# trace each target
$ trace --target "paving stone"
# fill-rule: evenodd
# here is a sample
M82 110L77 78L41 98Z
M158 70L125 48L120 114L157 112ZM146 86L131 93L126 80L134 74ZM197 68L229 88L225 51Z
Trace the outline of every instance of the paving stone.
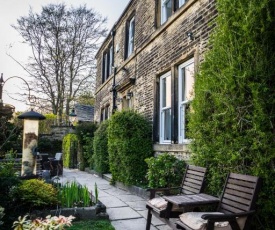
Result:
M114 227L117 230L145 230L146 224L146 220L143 218L137 218L139 219L123 220L111 221L111 223ZM153 226L151 226L150 230L156 230L158 229Z
M107 197L100 197L100 201L108 208L117 207L126 207L127 205L127 204L123 202L119 199L115 197L105 196Z
M141 218L141 215L139 213L128 207L123 207L119 208L107 208L107 212L110 220L121 220L130 219Z
M151 224L155 226L162 225L165 223L159 219L154 215L152 215L152 217ZM147 209L143 211L138 211L140 214L141 215L146 219L147 219L148 210Z
M146 202L144 200L140 201L126 202L127 205L137 211L140 211L147 210L146 207Z
M129 195L131 195L131 193L114 187L113 188L104 190L105 192L113 196Z
M134 201L140 201L144 200L144 199L138 196L134 195L120 195L119 198L120 199L125 202Z

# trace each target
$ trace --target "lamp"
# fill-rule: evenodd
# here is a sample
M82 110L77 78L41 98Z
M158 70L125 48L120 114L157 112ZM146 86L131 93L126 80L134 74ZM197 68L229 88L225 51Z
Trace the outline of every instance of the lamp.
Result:
M73 126L74 122L76 121L77 115L75 112L75 111L74 107L69 115L69 120L71 125Z
M126 99L129 100L133 97L133 92L128 92L126 96Z

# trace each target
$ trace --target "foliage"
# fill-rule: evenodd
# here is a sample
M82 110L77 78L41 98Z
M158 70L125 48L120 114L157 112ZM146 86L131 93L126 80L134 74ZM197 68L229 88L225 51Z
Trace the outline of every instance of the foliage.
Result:
M100 124L94 135L93 148L94 148L93 161L94 170L100 173L107 173L110 171L109 166L109 162L108 143L108 132L107 134L108 126L108 119Z
M95 185L95 203L98 203L98 188L96 182Z
M0 197L4 198L0 200L0 205L6 208L7 207L9 206L12 199L10 195L11 189L19 184L20 184L20 180L17 174L16 173L16 169L15 167L17 163L13 157L15 153L11 150L6 155L4 159L0 164Z
M97 125L94 123L86 122L88 123L82 123L77 126L76 127L76 134L78 137L80 146L82 146L83 152L83 157L80 158L80 169L83 170L84 170L86 166L92 167L92 163L93 149L93 144L94 134L97 128Z
M72 216L66 217L61 215L59 216L48 216L44 219L38 218L34 220L28 220L27 218L28 216L21 217L21 216L17 219L19 220L14 222L12 228L13 226L14 230L38 230L36 229L42 230L55 229L64 230L67 225L68 227L72 226L72 220L76 218Z
M4 225L0 227L4 229L8 226L10 227L11 225L10 221L11 217L15 212L15 210L14 206L16 205L14 201L14 197L12 196L12 192L14 188L18 186L21 182L18 176L16 168L17 168L22 165L20 163L15 161L14 157L16 153L15 152L11 150L12 151L7 152L4 159L0 162L0 198L1 196L0 202L0 206L2 206L5 210L5 215L2 220Z
M264 179L259 202L259 214L262 226L257 226L257 229L272 229L274 225L275 215L274 205L275 201L275 193L271 192L275 190L275 173L274 169L275 151L274 135L275 131L275 79L275 42L274 38L275 30L275 2L268 0L261 1L251 0L217 0L218 16L216 22L217 26L210 40L210 50L206 53L205 58L196 77L195 88L195 98L192 104L193 112L190 117L190 134L193 140L191 147L193 154L192 158L194 163L208 168L208 187L210 192L216 195L221 191L226 173L231 171L259 176Z
M45 114L43 115L47 118L44 120L39 121L39 133L46 134L51 134L51 126L53 125L57 118L57 116L53 114Z
M65 207L69 208L76 207L87 207L91 205L91 196L87 187L88 186L82 186L74 181L69 183L67 183L59 188L58 192L58 196L60 203L61 207Z
M58 201L57 198L57 191L53 185L49 184L42 180L38 179L31 179L29 180L24 180L21 185L14 189L12 196L17 198L20 205L27 206L31 209L35 207L36 208L42 208L54 205L56 205Z
M3 225L3 221L1 220L4 216L5 215L4 211L5 209L4 208L0 206L0 226Z
M127 185L131 185L133 184L138 185L144 183L145 179L145 175L147 170L147 165L144 160L152 155L152 150L151 127L148 121L142 116L133 111L130 110L126 111L117 112L113 115L112 115L109 121L108 132L108 150L109 154L110 170L112 174L112 178L114 181L118 181L122 182Z
M71 7L69 8L63 3L61 4L50 4L42 7L42 12L39 14L30 9L28 16L21 17L17 20L17 24L13 26L21 36L24 42L31 47L32 53L27 66L24 66L32 79L30 83L32 89L37 96L36 105L43 108L46 107L62 119L63 107L68 115L70 102L74 100L79 94L89 88L94 87L94 80L95 54L101 44L101 40L106 36L107 30L105 27L106 19L92 9L87 9L85 5L75 8Z
M184 173L186 167L186 163L183 161L178 159L174 156L167 153L163 153L165 154L158 155L157 157L153 157L145 159L145 160L148 165L148 171L146 176L148 180L149 184L149 187L154 188L158 188L173 187L178 186L181 184Z
M76 165L75 159L77 152L78 139L76 134L71 134L71 133L64 136L62 144L63 162L63 166L69 168L74 168Z
M17 120L15 119L10 120L9 118L5 117L0 117L0 156L4 156L5 152L11 150L9 149L13 149L19 152L20 151L21 153L22 149L22 122L14 122Z
M84 91L86 92L82 92L76 100L77 103L80 104L85 105L89 105L93 106L95 103L95 98L92 92L88 91Z
M40 137L38 140L38 151L42 153L47 153L51 155L53 155L57 152L60 152L62 148L62 141L60 140L53 140L46 137Z
M68 228L68 230L91 230L89 229L96 230L115 230L115 229L111 224L109 220L89 220L87 221L78 221L73 223L73 226Z

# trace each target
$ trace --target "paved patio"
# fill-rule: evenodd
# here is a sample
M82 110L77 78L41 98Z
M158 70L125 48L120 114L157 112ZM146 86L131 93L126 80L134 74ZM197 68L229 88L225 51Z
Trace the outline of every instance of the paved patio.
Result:
M97 184L98 190L99 199L106 207L107 213L112 224L116 230L145 230L146 224L147 210L145 205L146 201L145 199L136 195L131 194L129 191L110 185L109 181L98 176L87 172L80 171L76 169L63 169L63 175L61 178L61 182L72 181L76 181L79 183L88 187L88 189L94 193L95 183ZM151 227L151 230L171 230L171 228L158 219L153 215Z

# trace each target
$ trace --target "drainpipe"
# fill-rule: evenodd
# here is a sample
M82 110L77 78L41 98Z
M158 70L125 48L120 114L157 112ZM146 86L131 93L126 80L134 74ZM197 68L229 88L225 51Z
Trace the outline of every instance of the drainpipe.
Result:
M115 51L114 43L114 39L116 32L114 29L111 34L112 36L112 58L113 56L112 60L113 76L113 83L112 87L113 99L113 106L112 113L116 113L115 112L117 108L116 101L117 93L116 88L116 84L115 80L116 74L117 69L116 68L114 65L114 49Z

